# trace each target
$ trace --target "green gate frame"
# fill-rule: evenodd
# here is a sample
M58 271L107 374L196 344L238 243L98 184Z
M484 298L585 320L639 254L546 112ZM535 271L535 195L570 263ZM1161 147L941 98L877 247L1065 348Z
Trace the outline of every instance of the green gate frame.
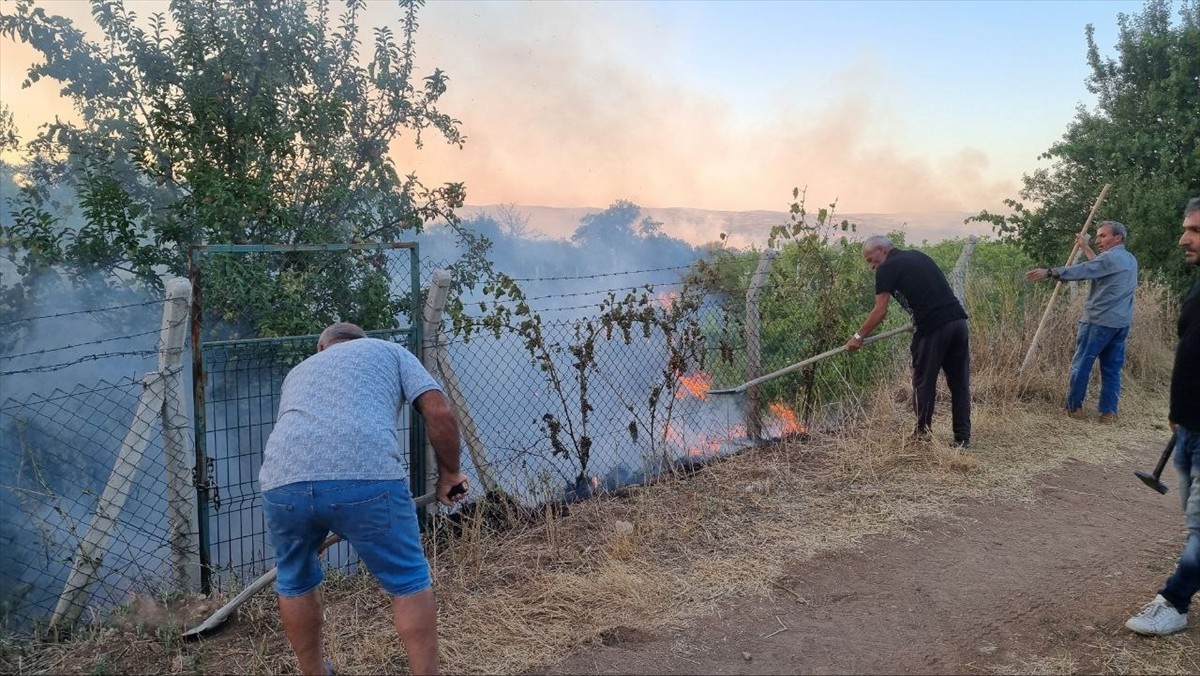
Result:
M383 251L401 249L410 250L411 326L408 330L408 349L421 358L422 347L419 245L415 242L373 243L307 244L218 244L189 246L189 278L192 288L191 323L195 457L193 481L196 490L201 592L207 594L212 592L212 578L209 509L214 485L211 479L211 462L206 450L206 432L204 347L202 339L203 281L201 258L206 253L261 253ZM410 483L414 495L425 493L425 430L420 415L413 415L409 433L410 455ZM275 340L261 338L230 341L214 341L212 345L257 342Z

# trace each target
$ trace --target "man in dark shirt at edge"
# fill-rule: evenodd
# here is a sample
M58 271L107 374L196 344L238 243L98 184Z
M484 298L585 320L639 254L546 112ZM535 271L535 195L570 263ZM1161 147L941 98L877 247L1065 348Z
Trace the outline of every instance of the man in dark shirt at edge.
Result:
M1147 635L1169 635L1187 627L1189 606L1200 587L1200 278L1198 278L1183 302L1177 328L1178 342L1172 374L1168 420L1176 439L1174 463L1179 477L1181 498L1186 516L1187 538L1175 570L1153 600L1126 622L1126 627L1135 632ZM1184 210L1183 233L1178 243L1183 249L1186 262L1193 267L1200 266L1200 197L1190 199Z
M860 348L864 340L887 315L889 295L894 297L912 317L916 329L911 345L913 376L913 402L917 420L915 434L919 439L928 437L933 416L938 372L944 370L952 401L952 425L955 445L968 447L971 434L969 376L970 366L967 315L940 269L930 257L920 251L897 249L888 237L873 236L866 239L863 246L863 256L876 273L876 304L856 334L846 344L847 351L853 352Z

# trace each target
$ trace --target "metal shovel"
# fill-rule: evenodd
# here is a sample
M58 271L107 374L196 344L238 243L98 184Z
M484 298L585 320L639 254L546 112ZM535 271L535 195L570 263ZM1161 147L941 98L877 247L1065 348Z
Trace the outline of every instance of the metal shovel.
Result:
M732 388L708 390L707 394L719 395L738 394L744 393L749 388L797 370L828 357L833 356L845 351L846 347L842 345L773 372L759 377ZM909 324L902 327L871 336L863 340L864 345L913 330L913 326Z

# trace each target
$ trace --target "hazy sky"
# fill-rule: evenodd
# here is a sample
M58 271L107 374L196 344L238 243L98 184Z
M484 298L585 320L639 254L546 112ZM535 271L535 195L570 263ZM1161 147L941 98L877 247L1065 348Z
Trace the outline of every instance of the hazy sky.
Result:
M415 170L426 183L465 181L470 204L510 203L552 206L602 206L626 198L648 207L688 207L725 210L784 209L794 186L808 186L810 203L837 201L841 213L960 211L1001 208L1000 199L1015 195L1021 175L1039 166L1037 156L1061 136L1079 104L1094 105L1087 91L1085 24L1093 23L1100 48L1109 56L1116 39L1118 13L1139 13L1142 2L1111 1L817 2L682 1L524 2L431 1L421 12L417 46L422 74L440 66L451 78L442 110L461 120L468 144L461 151L431 139L423 151L401 142L394 150L401 171ZM20 130L27 138L61 107L47 82L23 92L17 88L31 57L28 48L0 38L0 95L15 111ZM372 22L394 21L400 14L392 0L370 0ZM38 4L88 22L86 3L63 0ZM162 2L132 2L142 15L161 8Z

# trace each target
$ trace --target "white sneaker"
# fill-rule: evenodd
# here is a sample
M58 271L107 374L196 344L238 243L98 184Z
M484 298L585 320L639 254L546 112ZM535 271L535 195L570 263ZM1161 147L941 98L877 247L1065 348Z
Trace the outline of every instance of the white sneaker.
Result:
M1125 624L1127 628L1140 634L1163 636L1175 633L1186 628L1188 621L1188 616L1178 612L1162 595L1156 595L1155 599L1142 608L1138 614L1130 618Z

